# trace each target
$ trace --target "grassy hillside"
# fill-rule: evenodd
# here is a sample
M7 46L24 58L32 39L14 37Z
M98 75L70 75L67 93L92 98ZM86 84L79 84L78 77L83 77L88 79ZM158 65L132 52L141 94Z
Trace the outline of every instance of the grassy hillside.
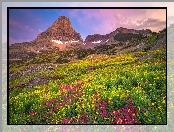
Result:
M87 51L86 53L78 56L73 52L69 51L69 53L57 52L47 53L34 57L36 58L25 60L27 61L10 62L10 80L9 84L10 88L9 103L9 116L11 124L68 124L66 123L75 124L108 124L166 124L166 49L161 47L161 49L144 51L123 53L119 55L93 54L92 50ZM71 59L78 57L82 60L73 59L73 61L67 61ZM65 60L60 60L59 58L63 58ZM58 62L64 62L65 62L61 64Z

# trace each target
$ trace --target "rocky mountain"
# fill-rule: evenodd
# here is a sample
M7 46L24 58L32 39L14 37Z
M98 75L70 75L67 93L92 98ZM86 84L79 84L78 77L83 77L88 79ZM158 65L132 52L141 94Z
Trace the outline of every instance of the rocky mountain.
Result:
M145 36L150 36L152 35L152 31L148 29L144 30L139 30L129 29L121 27L119 28L118 28L114 31L108 34L104 35L96 34L92 35L88 35L85 40L84 42L85 46L82 46L86 49L90 48L94 48L96 46L106 44L117 44L121 42L119 41L127 41L132 39L133 38L137 38L137 39L142 37Z
M12 44L9 49L10 49L10 59L24 59L32 57L39 53L46 52L44 51L60 50L60 51L62 50L74 48L81 48L83 44L83 41L79 32L78 34L73 28L70 21L67 17L63 16L60 16L47 30L39 34L35 40L28 42Z
M85 40L84 43L83 49L84 47L84 49L93 48L98 45L100 44L104 44L108 41L110 37L109 34L105 35L95 34L93 35L88 35Z
M40 43L40 47L45 48L45 46L47 46L51 44L55 47L57 47L61 50L63 50L67 47L71 47L75 45L79 45L83 43L83 41L79 32L78 34L73 28L70 21L67 17L63 16L60 17L44 32L40 33L37 37L33 42L34 43Z

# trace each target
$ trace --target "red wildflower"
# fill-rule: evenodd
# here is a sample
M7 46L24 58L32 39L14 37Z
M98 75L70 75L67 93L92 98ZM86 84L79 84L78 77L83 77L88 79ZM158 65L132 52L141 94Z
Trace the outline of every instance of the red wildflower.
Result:
M107 103L104 101L102 101L102 105L105 106Z
M51 102L48 102L47 105L50 106Z
M56 99L55 97L53 101L55 102L58 101L57 97Z
M31 110L30 115L34 115L35 113L36 112L32 111Z

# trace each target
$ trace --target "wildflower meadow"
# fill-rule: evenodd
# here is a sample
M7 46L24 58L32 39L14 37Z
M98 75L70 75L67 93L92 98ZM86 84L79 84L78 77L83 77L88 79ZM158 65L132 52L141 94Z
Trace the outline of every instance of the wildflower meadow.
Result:
M52 64L55 66L54 70L47 70L41 69L32 74L31 72L26 76L16 77L9 81L9 86L13 87L18 85L22 87L15 88L9 92L9 120L10 124L166 124L166 50L163 48L155 50L151 50L146 52L139 52L127 53L113 56L101 54L92 54L90 59L86 57L83 59L61 64ZM36 85L29 87L32 78L40 77L41 75L47 79L44 84L43 80L38 80L38 85ZM152 57L139 60L139 58L147 54L154 56ZM34 68L41 64L31 64ZM19 65L21 71L26 68ZM11 67L11 71L19 68ZM17 62L15 66L17 67Z

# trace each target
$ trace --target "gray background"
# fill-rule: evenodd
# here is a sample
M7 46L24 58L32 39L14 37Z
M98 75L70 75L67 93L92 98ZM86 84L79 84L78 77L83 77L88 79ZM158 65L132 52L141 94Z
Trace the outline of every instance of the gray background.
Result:
M36 4L34 0L30 0L34 2L3 2L1 3L2 11L1 15L2 21L2 34L1 38L2 42L1 47L2 45L2 118L2 127L1 127L3 131L12 132L54 132L52 131L61 132L65 132L69 131L80 132L84 131L85 132L89 131L90 132L99 131L104 132L109 132L120 131L127 132L128 130L132 132L138 132L136 131L143 132L149 132L154 131L163 132L167 131L168 132L174 130L174 125L173 127L174 119L174 71L174 61L169 63L168 62L167 71L167 91L168 95L167 99L168 111L167 109L168 119L168 125L152 125L148 126L144 125L109 125L58 125L25 125L21 126L17 125L11 125L7 126L7 121L6 123L7 115L7 55L6 57L7 51L7 35L6 37L7 31L7 7L35 7L33 6L42 7L40 6L45 7L51 6L52 7L57 6L66 7L80 7L78 6L85 7L91 6L96 7L101 7L100 2L66 2L68 3L62 2L57 2L57 0L53 3L47 2L49 3L43 2L36 2ZM172 10L174 6L174 2L165 2L149 3L152 1L148 0L146 2L133 2L136 0L132 0L132 2L125 2L129 0L123 0L121 1L125 3L114 2L114 0L107 0L109 1L113 1L113 3L107 2L109 3L105 3L101 6L107 7L109 6L118 7L149 7L153 6L156 7L161 6L166 7L167 3L168 4L167 8L168 12ZM174 43L173 36L174 38L174 31L168 35L167 38L168 43L167 44L167 50L168 48L167 56L168 58L172 58L174 57L172 48ZM168 17L168 21L170 21L174 23L174 14L166 16ZM70 0L64 0L67 1L72 1ZM171 0L166 0L169 1L173 1ZM93 0L88 0L91 1Z

